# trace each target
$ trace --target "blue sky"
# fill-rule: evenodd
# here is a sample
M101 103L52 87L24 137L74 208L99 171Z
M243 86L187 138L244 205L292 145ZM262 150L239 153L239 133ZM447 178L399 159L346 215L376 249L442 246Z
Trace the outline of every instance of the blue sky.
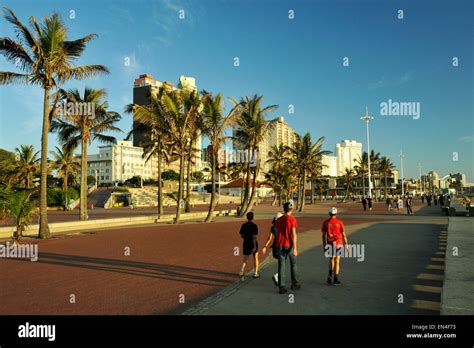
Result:
M310 132L314 138L326 136L325 148L333 151L336 143L344 139L358 140L366 146L364 124L359 118L364 114L366 105L375 119L370 125L371 147L389 157L398 166L400 148L405 152L405 177L418 177L418 162L423 166L423 172L434 170L443 175L449 172L464 172L470 181L474 181L473 154L474 77L473 70L473 2L468 0L439 1L435 0L361 1L338 0L316 1L235 0L231 1L205 0L200 1L46 0L5 0L3 5L12 8L25 23L31 14L38 19L54 11L59 12L70 30L69 37L75 39L94 32L100 36L92 41L77 64L106 64L111 71L110 75L69 83L64 87L82 89L86 86L107 88L111 110L122 112L124 106L132 101L133 80L141 74L150 72L156 79L177 83L180 74L195 77L199 88L237 98L245 95L262 94L266 104L279 104L279 109L273 116L283 116L298 133ZM12 150L20 144L32 144L39 149L41 126L42 90L35 86L0 86L0 147ZM380 116L380 104L389 100L420 103L420 118L416 120L409 116ZM14 36L11 26L1 17L0 22L0 36ZM126 133L130 130L132 117L124 114L120 126ZM15 70L15 66L0 57L0 70L7 71ZM50 147L56 146L56 135L50 135ZM458 57L459 65L453 68L452 57ZM240 66L234 67L234 57L240 57ZM397 19L399 9L404 11L404 19ZM294 10L294 19L288 19L288 10ZM124 66L125 57L130 57L131 66ZM343 66L343 57L349 57L349 66ZM295 113L288 114L289 104L294 105ZM179 10L184 10L185 19L179 19ZM94 154L97 146L95 142L89 152ZM75 19L70 18L70 10L75 11ZM458 157L457 161L452 160L454 151Z

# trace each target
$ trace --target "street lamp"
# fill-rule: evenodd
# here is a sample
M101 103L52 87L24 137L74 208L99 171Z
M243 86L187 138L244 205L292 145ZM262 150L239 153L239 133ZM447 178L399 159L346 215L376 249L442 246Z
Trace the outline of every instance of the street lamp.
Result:
M403 164L403 160L404 156L402 150L400 150L400 154L399 155L401 163L401 190L402 199L404 196L404 177Z
M96 188L98 188L98 171L96 168L95 173L95 178Z
M421 171L422 173L422 168L420 163L418 163L419 172L420 182L420 191L423 191L423 187L422 176Z
M365 121L366 125L367 143L368 163L368 186L369 184L368 193L368 197L371 198L371 191L372 187L371 176L371 169L370 154L370 150L369 129L369 121L374 119L373 117L368 115L368 109L366 106L366 115L360 118L360 119Z

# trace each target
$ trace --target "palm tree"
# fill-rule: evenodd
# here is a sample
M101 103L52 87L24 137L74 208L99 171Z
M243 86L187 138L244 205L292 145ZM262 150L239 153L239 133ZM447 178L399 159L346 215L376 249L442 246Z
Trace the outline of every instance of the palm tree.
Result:
M182 208L184 207L183 195L184 191L184 169L186 154L188 148L191 141L191 137L197 124L197 120L199 116L199 110L201 105L201 101L197 92L193 90L179 89L180 90L169 91L165 92L162 97L162 101L166 111L164 114L165 127L169 130L168 133L170 141L175 147L179 157L179 183L177 199L177 207L175 223L179 223Z
M158 175L157 174L158 195L158 220L163 213L162 170L163 162L169 163L171 160L173 149L169 136L164 116L167 111L161 99L166 89L160 88L156 95L151 95L150 104L146 105L130 104L125 107L125 112L129 114L133 114L136 121L134 127L127 137L128 138L136 132L141 132L151 134L149 140L142 144L146 161L148 161L155 155L157 159Z
M268 158L266 163L271 165L271 168L265 175L266 180L269 185L272 186L274 193L274 201L272 202L272 206L276 204L277 198L280 206L281 204L283 189L283 182L285 178L284 173L285 166L287 165L288 159L289 154L288 147L282 144L278 144L271 147L268 153Z
M220 94L213 96L212 94L205 92L203 98L203 108L199 120L199 129L209 138L211 145L211 196L209 210L205 222L211 222L213 217L213 213L216 203L216 171L218 168L218 157L219 151L227 139L224 133L227 127L233 123L238 113L239 108L235 104L226 117L224 114L224 100Z
M375 180L378 174L379 178L380 176L380 172L379 168L380 160L380 153L375 153L374 149L373 151L372 149L370 153L371 171L372 179L374 190L375 188ZM377 197L377 195L375 195L375 200Z
M346 200L349 193L350 188L352 188L352 184L354 177L354 172L352 169L348 168L346 168L342 177L342 179L346 187L346 190L345 195L342 201L343 203Z
M233 101L234 105L238 105L239 109L239 117L237 117L234 138L238 144L242 147L242 149L248 152L247 171L247 178L245 186L244 199L243 204L239 210L239 216L243 216L252 208L257 188L257 179L260 167L259 152L259 147L269 129L274 125L274 121L267 121L265 118L266 114L270 113L277 109L277 105L261 106L263 100L263 96L253 95L255 96L241 98L239 103ZM250 162L251 153L256 160L253 170ZM252 190L250 194L250 176L253 171Z
M384 156L380 158L379 165L379 170L381 174L384 178L384 193L386 197L388 193L387 177L393 174L392 173L392 172L395 167L391 161L390 159L385 156Z
M112 143L117 139L103 133L112 131L121 132L121 130L114 125L122 118L118 113L111 111L107 111L108 105L106 98L106 91L103 89L94 89L86 87L82 97L77 89L72 89L68 91L60 90L60 94L65 103L73 103L76 105L93 105L93 115L86 112L78 112L68 113L60 118L53 120L51 126L51 132L57 131L59 139L64 143L67 149L72 149L81 144L81 185L80 194L80 220L87 220L87 195L88 191L87 178L87 149L93 140L97 140L104 143ZM78 107L75 111L80 111Z
M68 148L63 143L62 148L55 147L56 151L49 151L53 158L51 162L51 167L57 171L57 176L63 179L64 202L64 208L66 211L68 204L68 179L71 174L74 175L80 171L80 165L74 155L75 148Z
M20 148L15 148L17 155L18 160L16 161L14 169L15 175L16 180L20 183L20 186L27 189L31 188L32 183L34 175L38 172L39 166L39 160L38 156L39 152L35 152L33 145L21 145Z
M367 152L363 152L361 157L360 155L356 161L357 165L353 168L357 174L362 180L363 191L362 195L366 195L365 188L365 178L366 174L368 171L368 156Z
M13 192L9 193L8 202L6 206L8 215L12 216L15 220L16 229L13 233L12 237L14 245L18 244L23 232L28 224L31 218L34 213L37 206L37 202L32 198L34 191L32 190L22 190Z
M40 85L44 91L41 148L40 211L39 238L48 238L50 234L47 216L48 134L50 127L50 119L54 110L54 106L50 111L50 94L52 89L57 88L66 81L70 79L76 79L80 80L108 72L107 68L102 65L73 66L73 62L82 55L88 42L95 38L96 34L90 34L76 40L71 41L67 40L68 30L60 18L58 12L44 18L43 24L39 25L34 17L29 18L31 30L25 26L11 9L5 8L4 18L12 24L18 34L18 40L6 37L0 38L0 53L9 61L13 63L22 71L21 73L0 71L0 84L5 85L14 83Z
M306 133L303 137L296 135L296 140L292 147L290 147L290 152L292 155L292 163L297 168L300 175L301 189L301 195L298 195L299 199L299 210L300 212L304 211L306 190L306 181L307 175L311 169L321 166L322 156L330 153L330 151L323 151L321 150L325 137L320 137L313 145L310 133ZM298 187L298 191L300 192L300 187Z

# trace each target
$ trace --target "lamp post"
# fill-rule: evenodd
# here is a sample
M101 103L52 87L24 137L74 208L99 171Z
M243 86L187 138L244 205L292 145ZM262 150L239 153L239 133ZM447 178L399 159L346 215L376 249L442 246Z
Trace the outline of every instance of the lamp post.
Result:
M418 163L419 172L420 182L420 191L423 191L423 187L422 176L421 171L422 173L422 168L420 163Z
M95 178L96 188L98 188L98 171L96 168L95 173Z
M401 163L401 191L402 199L404 196L404 177L403 160L404 156L402 150L400 150L400 154L399 155Z
M370 152L370 148L369 127L369 121L374 119L373 117L368 115L368 109L366 106L366 115L360 118L360 119L365 121L366 125L367 144L368 164L368 196L370 199L372 195L371 191L372 187L371 176L371 171Z

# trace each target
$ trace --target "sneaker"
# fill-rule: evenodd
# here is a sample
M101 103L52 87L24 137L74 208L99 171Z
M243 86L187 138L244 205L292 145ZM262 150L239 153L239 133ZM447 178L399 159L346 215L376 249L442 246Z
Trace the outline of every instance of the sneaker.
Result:
M278 273L276 273L276 274L272 276L272 279L275 285L276 286L280 285L278 283Z
M343 284L337 279L335 279L333 285L336 286L340 286Z
M254 273L253 278L260 278L260 277L259 273Z
M289 291L285 288L287 287L280 287L279 292L280 294L284 294L288 292Z
M291 285L291 289L293 290L297 290L301 289L301 287L300 283L295 283Z
M328 276L326 283L329 285L332 285L332 277Z
M244 272L241 271L239 274L240 280L241 281L243 282L245 279Z

